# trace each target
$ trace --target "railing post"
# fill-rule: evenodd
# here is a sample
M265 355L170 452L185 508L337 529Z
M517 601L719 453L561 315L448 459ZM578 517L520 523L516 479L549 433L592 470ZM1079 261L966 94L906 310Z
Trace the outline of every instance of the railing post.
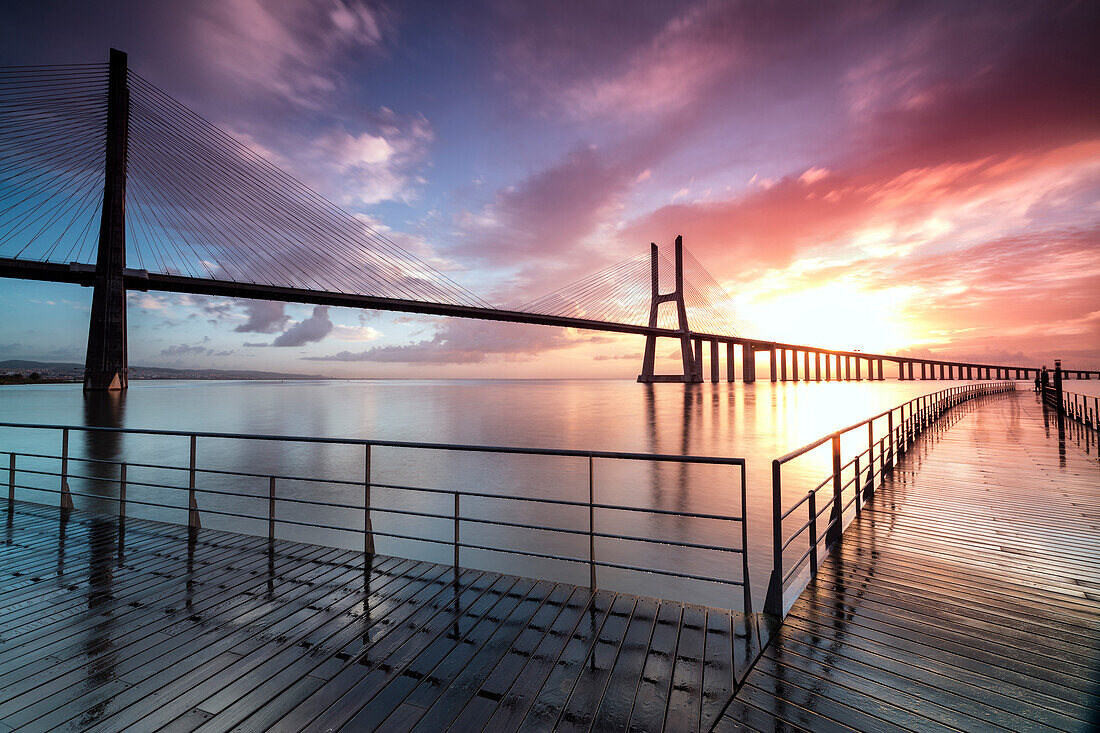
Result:
M1057 403L1057 409L1060 414L1064 414L1063 397L1063 390L1062 386L1063 376L1060 359L1056 359L1053 380L1054 388L1056 391Z
M860 460L857 454L854 459L854 475L853 486L855 497L855 511L857 517L861 515L861 509L862 501Z
M455 568L460 567L460 493L456 490L454 494L454 553L453 564Z
M818 541L817 520L816 491L810 491L808 495L809 525L809 554L811 577L815 576L818 568L817 545ZM833 532L831 527L826 534L830 535Z
M201 526L197 504L196 491L196 469L197 435L190 435L190 442L189 485L189 499L188 526L194 528L200 528Z
M746 464L739 465L741 489L741 516L742 568L743 612L747 614L752 614L752 603L748 554L747 507L747 487Z
M868 468L869 472L867 486L865 490L865 496L868 500L873 496L875 485L874 464L874 453L873 420L868 420Z
M886 462L883 468L889 467L893 467L895 456L893 444L894 442L894 433L893 410L891 409L887 412L888 426L888 434L886 448Z
M276 477L273 475L269 477L269 498L268 507L269 511L268 532L268 539L273 540L275 536L275 506L276 484Z
M127 463L120 463L119 486L119 514L120 518L125 518L126 514L127 471Z
M73 509L74 506L67 481L68 475L68 457L69 435L69 428L63 429L62 444L62 448L60 492L60 507L63 509Z
M766 595L764 611L781 619L783 615L783 581L782 532L781 464L776 460L772 461L772 524L773 566Z
M594 539L594 460L592 456L588 456L588 490L589 510L589 555L590 577L590 589L594 590L596 586L595 552Z
M9 459L9 494L8 496L9 504L13 504L15 497L15 485L16 463L16 454L12 452Z
M832 450L833 480L833 493L832 506L830 514L830 524L826 536L827 545L831 547L840 539L842 531L843 511L842 484L841 453L840 434L838 432L833 434L831 442Z
M375 542L373 531L371 513L372 500L371 495L371 480L372 460L371 443L366 443L365 448L364 489L364 552L367 554L375 554Z

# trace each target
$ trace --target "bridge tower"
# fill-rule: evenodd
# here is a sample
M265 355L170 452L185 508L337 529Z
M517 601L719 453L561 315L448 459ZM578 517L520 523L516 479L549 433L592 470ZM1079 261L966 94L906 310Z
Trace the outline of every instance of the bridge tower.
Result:
M84 379L84 391L125 390L128 385L126 318L126 292L124 280L125 258L125 212L129 98L127 75L127 54L111 48L109 66L104 191Z
M660 304L667 302L675 302L682 360L683 375L658 375L654 373L657 335L647 335L642 371L637 380L642 383L671 382L697 383L703 381L702 370L702 354L696 355L693 350L684 297L683 258L682 236L677 236L675 243L675 284L673 292L660 294L658 248L655 243L651 245L651 309L649 321L649 328L656 328L658 324L658 312Z

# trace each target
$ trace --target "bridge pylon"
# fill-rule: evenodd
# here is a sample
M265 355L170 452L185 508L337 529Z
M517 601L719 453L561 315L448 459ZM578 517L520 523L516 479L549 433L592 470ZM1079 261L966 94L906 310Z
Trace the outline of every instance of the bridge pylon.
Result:
M123 390L128 387L125 268L125 214L129 95L127 76L127 54L111 48L109 66L104 191L84 379L84 391Z
M693 350L684 297L683 256L682 236L677 236L675 242L675 284L673 292L660 294L659 271L659 249L655 243L651 244L651 309L648 327L655 329L658 325L658 313L660 304L667 302L675 302L683 371L682 375L655 375L656 340L657 336L653 334L647 335L642 371L636 380L641 383L669 382L698 383L703 382L701 353L697 356Z

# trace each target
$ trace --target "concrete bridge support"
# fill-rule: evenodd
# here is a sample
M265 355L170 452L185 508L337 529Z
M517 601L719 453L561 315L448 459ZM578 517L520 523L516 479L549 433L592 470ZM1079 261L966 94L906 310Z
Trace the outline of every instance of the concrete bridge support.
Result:
M742 345L742 376L744 383L752 383L756 381L756 351L754 346L749 344Z
M884 376L884 367L882 358L877 360L878 374L878 381L884 381L885 377Z
M802 352L803 360L803 375L804 373L803 381L811 381L810 370L810 360L808 351Z
M815 352L814 358L815 364L815 374L814 372L815 381L821 381L822 367L821 360L821 356L822 356L820 352Z
M129 94L127 83L127 55L112 48L109 65L104 192L83 386L85 391L124 390L128 387L128 377L125 270L125 211Z
M777 382L777 350L774 346L769 349L770 369L770 382Z
M862 361L860 357L855 357L855 377L856 381L862 381L861 370L861 361Z
M798 352L792 349L791 354L791 380L796 382L799 381L798 360Z
M656 335L647 335L642 371L638 378L638 382L646 383L661 382L702 382L701 342L697 340L693 351L683 292L683 252L682 237L678 236L675 241L675 287L671 293L663 294L659 293L659 271L658 248L656 244L651 244L651 309L649 323L650 328L657 328L659 305L666 302L672 302L676 307L682 365L682 375L655 375Z

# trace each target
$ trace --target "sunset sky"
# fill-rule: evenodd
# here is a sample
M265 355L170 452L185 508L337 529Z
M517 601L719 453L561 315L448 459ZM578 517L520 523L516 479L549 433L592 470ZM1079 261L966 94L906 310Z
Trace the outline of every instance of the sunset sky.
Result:
M212 0L200 2L8 3L0 13L0 65L104 62L111 46L127 51L132 69L351 212L356 213L490 303L520 304L682 233L686 245L735 298L739 316L763 338L841 348L1020 364L1063 362L1100 369L1100 5L1094 2L682 2L639 3L403 2ZM130 364L229 369L247 368L360 377L463 377L636 376L642 339L548 328L150 293L130 294ZM83 361L91 291L73 286L0 279L0 359Z

